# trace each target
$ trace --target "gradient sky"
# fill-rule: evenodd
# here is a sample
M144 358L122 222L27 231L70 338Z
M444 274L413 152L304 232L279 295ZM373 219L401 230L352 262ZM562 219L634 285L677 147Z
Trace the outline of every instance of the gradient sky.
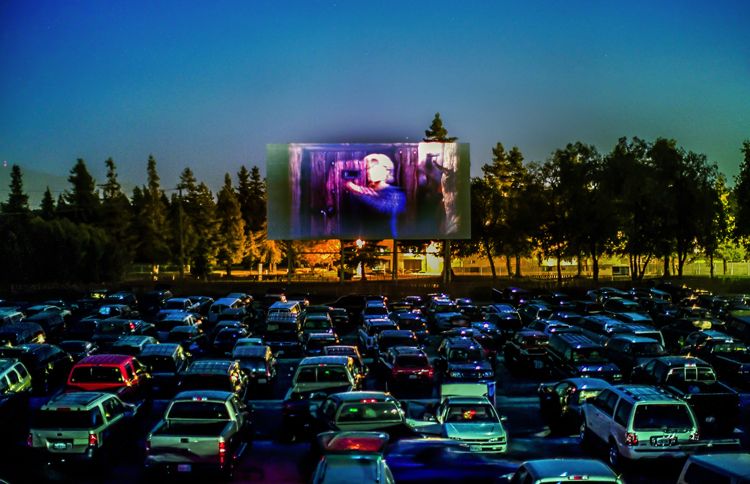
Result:
M685 148L707 154L730 179L739 171L741 141L750 135L750 1L560 1L554 2L342 1L73 1L0 0L0 161L64 177L80 156L97 179L103 180L105 158L113 156L123 182L143 184L148 153L155 154L163 187L174 186L180 171L188 166L214 189L221 184L224 172L236 173L241 164L264 166L266 143L307 142L366 142L419 140L438 110L450 133L471 144L472 174L477 175L496 141L519 146L528 160L544 160L554 150L578 139L608 152L620 136L671 137Z

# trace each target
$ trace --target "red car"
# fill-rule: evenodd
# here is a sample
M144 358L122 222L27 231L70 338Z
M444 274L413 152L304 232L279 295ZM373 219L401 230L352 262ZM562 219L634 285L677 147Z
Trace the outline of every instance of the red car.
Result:
M138 402L146 399L151 377L145 368L135 357L127 355L105 354L87 356L74 365L68 377L66 391L102 391L116 394L123 400L129 402Z
M399 346L389 348L386 352L381 354L379 361L387 387L392 388L398 386L431 386L434 380L434 368L429 364L429 360L425 352L421 349L417 347Z

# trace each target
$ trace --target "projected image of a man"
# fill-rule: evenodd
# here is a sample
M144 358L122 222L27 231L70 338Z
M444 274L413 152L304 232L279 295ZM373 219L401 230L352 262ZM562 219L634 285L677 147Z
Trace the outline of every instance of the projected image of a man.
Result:
M345 186L346 190L365 207L362 217L368 223L377 223L381 221L389 227L392 238L398 238L398 216L404 211L405 203L405 197L401 189L392 185L394 177L394 163L387 155L378 153L367 155L364 160L366 167L366 187L348 180Z

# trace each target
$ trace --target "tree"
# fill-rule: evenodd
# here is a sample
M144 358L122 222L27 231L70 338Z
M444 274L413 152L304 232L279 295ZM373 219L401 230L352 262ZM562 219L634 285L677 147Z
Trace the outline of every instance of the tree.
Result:
M261 178L258 166L253 166L249 173L243 164L237 174L238 178L237 196L241 209L247 233L261 231L266 218L266 190L265 181Z
M2 213L17 215L25 214L29 212L28 199L28 195L24 193L23 186L22 173L20 167L16 164L12 165L11 174L10 191L7 203L2 204Z
M425 137L422 141L429 142L454 142L458 139L455 137L449 137L447 129L443 125L443 123L440 117L440 112L434 114L435 115L429 129L425 131Z
M99 196L96 189L96 182L89 172L83 159L78 158L76 163L71 170L68 179L72 186L71 191L64 194L64 198L66 203L65 212L70 220L81 223L91 223L96 224L99 220L99 213L100 203Z
M729 217L729 190L726 186L726 180L723 175L719 175L716 180L716 184L714 190L706 192L708 216L704 217L699 220L699 227L697 241L704 253L709 258L710 273L710 277L714 278L714 257L728 241L730 230L729 226L730 222Z
M164 202L164 193L161 188L156 166L156 161L153 156L149 155L147 166L147 185L137 192L134 189L133 206L136 210L136 232L138 237L137 254L137 259L152 265L154 272L158 272L158 266L168 261L171 255L167 239L167 225L166 216L167 208ZM136 203L136 197L142 198Z
M219 222L218 243L218 260L225 267L227 276L231 275L232 265L242 261L246 252L246 243L245 226L237 197L233 188L230 175L226 173L224 184L218 194L217 209L217 214Z
M50 190L48 186L47 186L42 199L40 207L40 215L43 219L48 220L52 220L55 216L55 203Z
M116 165L111 157L104 162L107 169L106 181L102 187L101 216L100 226L110 238L114 249L110 257L117 260L115 266L125 268L131 263L134 256L133 248L135 240L132 227L133 219L130 202L124 193L118 179Z
M750 237L750 140L744 140L742 146L741 151L744 155L740 167L739 173L735 176L734 199L736 204L734 235L738 240L743 238L746 242Z

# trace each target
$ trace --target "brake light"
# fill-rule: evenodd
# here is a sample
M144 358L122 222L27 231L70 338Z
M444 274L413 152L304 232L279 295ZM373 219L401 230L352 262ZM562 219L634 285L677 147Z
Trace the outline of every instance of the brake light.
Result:
M218 445L218 449L220 465L224 465L226 458L226 442L222 440L223 441L219 441Z
M27 437L27 439L26 443L27 447L32 447L33 445L33 434L31 433L29 433Z
M638 443L638 437L636 433L627 432L625 438L625 444L630 446L637 445Z
M371 399L362 399L361 398L360 403L375 403L378 401L374 398L369 398Z
M434 369L431 367L430 367L427 372L429 378L433 378L434 374Z
M136 327L134 323L132 322L130 322L129 325L130 331L135 331Z
M96 434L90 433L88 439L88 445L91 447L96 447L98 444L98 438Z

